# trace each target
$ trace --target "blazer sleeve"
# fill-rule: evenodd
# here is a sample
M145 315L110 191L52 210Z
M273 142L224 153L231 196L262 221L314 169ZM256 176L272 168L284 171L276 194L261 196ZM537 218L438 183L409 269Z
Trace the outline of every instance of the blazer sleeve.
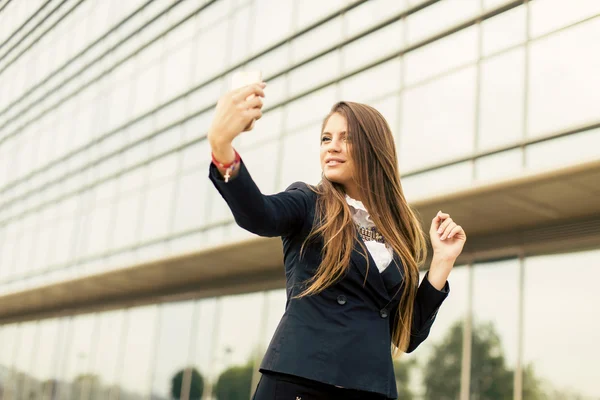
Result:
M244 229L258 235L267 237L288 236L303 226L306 217L310 199L310 190L304 182L295 182L284 191L273 195L263 195L251 177L242 159L238 175L226 183L215 165L210 162L209 173L209 178L228 205L237 224Z
M428 271L424 277L417 291L415 299L411 333L411 337L408 348L406 352L409 353L415 350L428 336L433 323L434 323L439 308L448 295L450 290L448 280L440 291L432 286L428 279Z

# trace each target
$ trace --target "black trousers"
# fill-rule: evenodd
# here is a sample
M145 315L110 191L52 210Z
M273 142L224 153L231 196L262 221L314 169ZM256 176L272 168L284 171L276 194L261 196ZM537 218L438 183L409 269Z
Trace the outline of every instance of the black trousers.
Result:
M351 389L342 388L311 380L291 375L270 372L263 373L259 381L253 400L360 400L388 400L386 396L380 394Z

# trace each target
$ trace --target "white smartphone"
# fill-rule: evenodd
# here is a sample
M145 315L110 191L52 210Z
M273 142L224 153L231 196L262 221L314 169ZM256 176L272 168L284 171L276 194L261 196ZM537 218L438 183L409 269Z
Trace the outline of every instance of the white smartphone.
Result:
M231 90L233 90L255 83L262 81L262 75L261 71L256 70L254 71L239 71L235 72L232 76L231 83ZM251 120L253 121L247 126L246 125L245 131L249 131L253 128L255 120ZM254 94L252 94L246 99L250 99L254 97Z

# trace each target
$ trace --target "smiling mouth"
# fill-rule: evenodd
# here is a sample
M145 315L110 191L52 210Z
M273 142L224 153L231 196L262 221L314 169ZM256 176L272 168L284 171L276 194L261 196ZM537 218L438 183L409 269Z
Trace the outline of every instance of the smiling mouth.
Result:
M332 160L326 163L327 166L335 166L343 163L343 162Z

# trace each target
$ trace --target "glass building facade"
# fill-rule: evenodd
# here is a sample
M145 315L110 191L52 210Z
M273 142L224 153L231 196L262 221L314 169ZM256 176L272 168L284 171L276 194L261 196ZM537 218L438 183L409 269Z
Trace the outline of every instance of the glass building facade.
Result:
M383 112L395 135L404 190L410 203L423 204L477 188L540 174L594 168L600 157L600 1L594 0L181 0L79 0L45 1L0 0L0 399L249 399L259 378L258 364L284 310L284 285L256 285L249 291L228 290L183 298L157 284L157 295L123 301L106 295L102 300L51 311L32 308L24 315L1 313L8 299L28 299L53 285L111 274L193 252L204 253L223 246L233 247L255 237L237 227L225 203L207 178L210 153L206 135L217 99L228 90L233 71L260 68L267 83L264 114L254 130L237 138L235 145L263 193L278 193L294 181L319 182L318 141L322 119L337 100L365 102ZM494 255L493 227L470 236L469 221L485 221L486 213L460 216L470 238L487 243L488 254L467 251L450 276L451 291L426 342L396 363L400 399L600 399L600 325L595 308L600 302L600 244L593 239L600 236L600 180L576 178L569 193L537 192L550 200L526 227L540 244L552 236L547 224L566 214L551 204L571 195L579 199L569 220L561 219L561 245L555 249L516 246ZM510 219L504 204L525 204L524 197L504 198L496 191L489 212ZM571 244L572 236L588 238Z

